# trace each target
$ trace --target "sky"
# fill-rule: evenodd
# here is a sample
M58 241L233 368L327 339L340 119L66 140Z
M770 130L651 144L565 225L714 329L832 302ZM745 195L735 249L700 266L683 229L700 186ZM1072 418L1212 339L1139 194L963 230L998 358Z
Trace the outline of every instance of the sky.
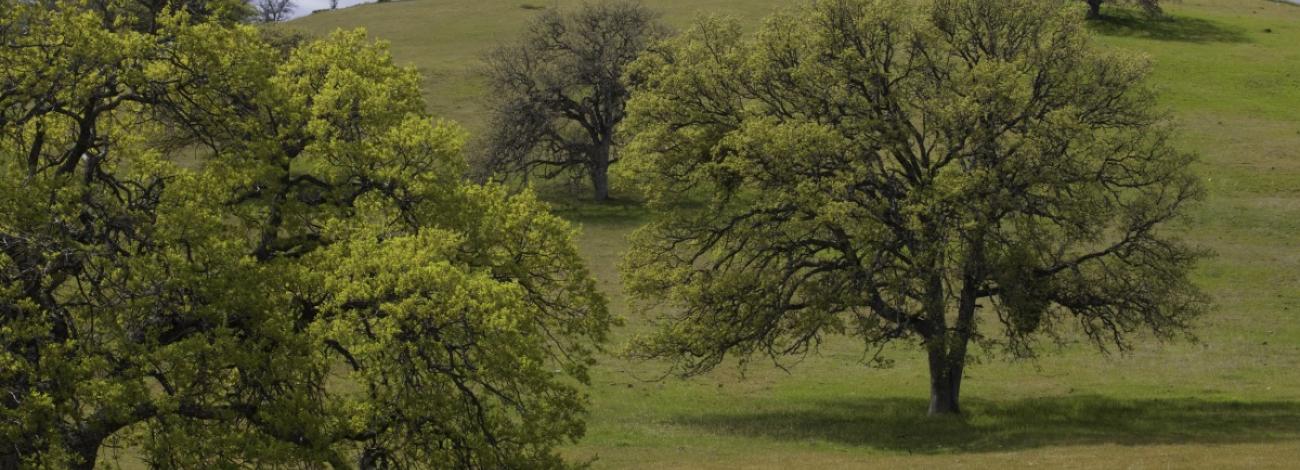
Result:
M293 0L297 7L294 13L293 17L305 16L315 10L325 9L329 9L329 0ZM349 6L372 1L373 0L339 0L339 8Z

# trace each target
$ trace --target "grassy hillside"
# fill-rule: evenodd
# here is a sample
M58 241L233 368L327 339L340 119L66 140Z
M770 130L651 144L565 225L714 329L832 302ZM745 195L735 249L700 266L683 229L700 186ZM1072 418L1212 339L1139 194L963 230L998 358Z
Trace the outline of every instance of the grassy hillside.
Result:
M1123 15L1095 27L1100 41L1110 46L1146 52L1155 60L1154 84L1182 128L1180 144L1203 155L1198 167L1212 195L1178 231L1218 254L1199 269L1197 280L1216 298L1217 308L1202 323L1199 343L1145 344L1128 356L1103 356L1074 343L1035 362L1007 363L994 358L972 366L963 391L968 417L962 421L925 419L926 377L918 348L900 346L889 352L898 362L894 369L874 370L861 365L862 351L850 340L834 340L786 373L759 362L743 377L731 366L694 381L660 380L662 365L607 358L595 373L588 437L566 450L574 459L593 459L599 468L738 468L897 467L1041 465L1053 467L1293 467L1300 459L1300 178L1300 7L1264 0L1186 0L1168 5L1172 18L1155 22ZM577 3L551 0L408 0L316 14L290 24L315 33L359 26L392 43L397 59L420 68L426 74L426 95L432 112L478 127L483 120L477 104L482 90L472 78L477 56L513 35L535 11L524 6ZM617 311L628 320L616 336L623 339L645 328L644 313L629 308L620 290L615 264L625 246L624 237L644 219L635 203L595 206L556 199L562 210L583 226L582 248ZM722 12L755 22L782 0L645 0L678 26L699 12Z
M581 4L581 0L400 0L392 3L366 5L313 14L290 23L291 27L313 33L324 34L339 28L365 27L373 36L392 42L394 55L399 61L418 67L426 76L425 91L432 113L462 122L472 127L482 123L480 100L483 90L475 76L479 58L491 49L516 37L529 20L543 8L566 8ZM675 25L685 25L699 13L722 12L755 22L780 5L788 4L788 0L660 0L645 2L662 12L666 21Z

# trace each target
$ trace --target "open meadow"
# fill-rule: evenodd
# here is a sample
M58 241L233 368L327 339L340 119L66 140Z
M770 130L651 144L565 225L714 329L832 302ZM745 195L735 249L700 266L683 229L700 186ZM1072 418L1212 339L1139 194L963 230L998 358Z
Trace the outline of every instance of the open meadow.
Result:
M591 460L596 468L710 468L1001 467L1006 466L1166 468L1293 467L1300 461L1300 191L1300 6L1264 0L1186 0L1166 5L1168 18L1152 20L1117 10L1091 28L1106 46L1144 52L1154 61L1153 83L1179 126L1178 145L1201 155L1196 167L1211 193L1177 228L1181 235L1216 254L1201 264L1194 279L1214 298L1214 310L1200 321L1197 343L1143 341L1129 354L1102 355L1085 344L1067 342L1036 360L1016 362L984 356L968 370L965 391L967 417L959 420L925 418L927 379L922 353L918 347L893 347L885 353L897 362L890 370L866 367L862 345L837 337L787 371L758 360L743 373L731 363L708 375L690 380L662 377L665 365L604 355L594 373L587 436L563 452L574 460ZM569 0L409 0L314 14L287 24L317 35L339 28L365 27L373 37L390 41L395 58L422 71L425 97L432 113L463 122L472 133L483 127L482 88L475 76L481 54L516 35L538 8L573 5ZM581 226L580 249L623 325L615 330L613 353L629 338L645 330L648 313L631 306L621 290L618 266L628 235L648 217L636 198L615 178L613 203L572 202L588 196L556 185L544 189L559 212ZM785 0L647 0L672 25L681 26L705 12L733 15L753 24Z

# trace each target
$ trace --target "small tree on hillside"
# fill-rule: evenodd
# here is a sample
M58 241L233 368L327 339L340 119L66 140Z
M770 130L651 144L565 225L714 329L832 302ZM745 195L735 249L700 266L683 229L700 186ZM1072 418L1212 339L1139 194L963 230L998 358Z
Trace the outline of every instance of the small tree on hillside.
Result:
M572 13L546 11L533 21L524 37L515 44L499 48L488 56L486 72L490 93L492 120L485 161L490 171L505 174L522 174L539 170L544 177L552 177L567 171L582 170L590 178L596 201L608 198L608 168L618 160L614 153L616 127L622 121L628 92L622 80L624 67L664 33L655 14L637 3L616 1L585 5Z
M1163 13L1159 5L1160 0L1110 0L1111 3L1124 3L1136 5L1141 8L1149 14L1156 15ZM1088 6L1088 10L1087 19L1097 19L1101 18L1101 6L1108 0L1085 0Z
M266 23L279 22L289 19L297 5L291 0L252 0L255 13L258 21Z
M1173 148L1169 128L1142 82L1148 66L1134 57L1093 47L1075 11L1062 0L938 0L921 10L906 0L826 0L770 18L756 35L744 39L737 24L707 20L635 63L630 72L646 75L628 105L629 165L641 179L658 219L638 232L625 264L629 290L640 298L668 303L660 332L637 342L635 352L673 359L678 373L704 373L730 356L805 354L829 334L855 335L872 351L893 340L916 340L929 355L931 414L958 414L960 387L970 343L1024 357L1034 353L1035 339L1075 323L1097 346L1125 349L1140 329L1164 338L1182 334L1204 306L1204 297L1187 277L1199 254L1160 229L1203 192L1188 167L1192 157Z

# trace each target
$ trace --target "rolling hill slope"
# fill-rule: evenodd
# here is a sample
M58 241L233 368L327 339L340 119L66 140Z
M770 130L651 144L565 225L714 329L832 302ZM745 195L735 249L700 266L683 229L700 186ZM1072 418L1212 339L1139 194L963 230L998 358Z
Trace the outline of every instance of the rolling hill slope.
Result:
M335 29L363 27L374 36L392 42L395 59L419 67L426 77L425 91L433 113L472 125L482 121L478 100L483 91L474 75L480 57L498 45L513 39L541 8L565 8L582 4L577 0L404 0L389 3L362 5L344 9L313 14L289 23L291 27L318 34L327 33ZM687 24L696 14L711 12L733 15L746 20L757 21L774 8L789 3L784 0L661 0L646 3L663 12L665 21L675 25Z
M1212 194L1179 229L1189 239L1217 252L1199 269L1197 279L1215 298L1218 306L1202 323L1199 343L1145 344L1128 356L1103 356L1074 343L1035 362L1012 364L993 359L973 366L963 388L969 416L960 422L924 419L926 379L917 349L902 346L889 353L899 362L894 369L872 370L861 365L862 351L850 341L834 339L787 374L763 363L753 365L745 378L730 366L697 380L658 380L663 366L608 357L595 372L588 437L566 450L575 459L592 459L601 468L736 468L899 467L1041 465L1056 467L1295 467L1300 452L1300 7L1267 0L1186 0L1166 6L1172 17L1155 21L1119 13L1094 28L1103 44L1148 53L1154 61L1153 82L1181 128L1179 144L1202 155L1198 168ZM425 91L431 112L463 122L472 131L482 125L481 88L473 76L479 55L515 35L537 7L574 5L570 0L408 0L315 14L288 24L318 35L339 28L366 27L373 36L390 41L397 60L416 66L426 75ZM643 212L634 202L594 206L561 195L555 199L562 212L583 226L581 247L617 311L628 320L617 336L625 339L646 326L641 313L629 308L619 286L616 264L627 233L643 222ZM700 12L721 12L754 22L786 0L645 0L678 27Z

